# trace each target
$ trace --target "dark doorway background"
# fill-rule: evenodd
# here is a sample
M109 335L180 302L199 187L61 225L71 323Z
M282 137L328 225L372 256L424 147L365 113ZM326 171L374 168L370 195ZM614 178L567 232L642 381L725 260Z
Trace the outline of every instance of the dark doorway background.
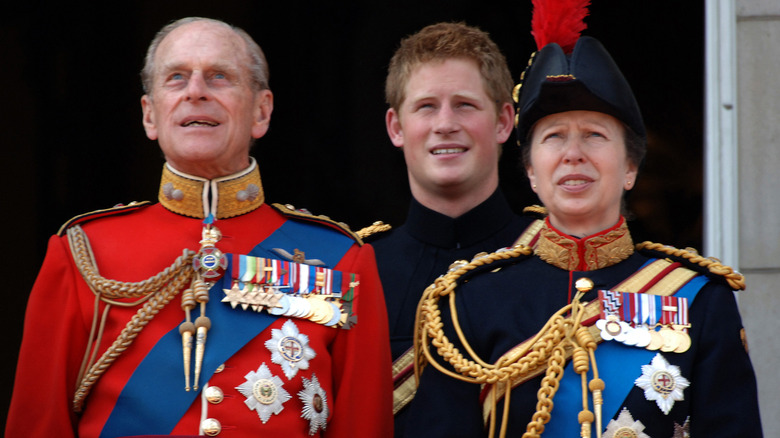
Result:
M5 252L3 350L0 413L4 425L27 297L46 250L46 240L71 216L136 200L154 200L163 160L156 144L146 139L141 124L139 99L142 93L138 75L147 44L158 29L173 19L193 15L219 18L246 29L265 50L270 66L275 105L270 132L252 149L261 169L267 198L272 202L290 203L347 223L355 230L380 219L395 225L403 222L410 197L402 155L388 141L384 125L383 86L387 63L401 38L437 21L463 21L489 32L508 59L513 76L517 79L535 46L529 32L531 1L451 0L338 3L287 1L143 1L127 2L28 2L0 15L0 72L4 98L1 112L3 177L2 218ZM652 2L594 0L585 34L599 38L612 54L634 88L649 131L649 155L629 203L635 217L632 224L635 240L653 240L680 246L701 247L702 216L703 72L704 4L700 1L657 0ZM514 137L505 146L500 168L503 189L515 209L537 202L519 168Z

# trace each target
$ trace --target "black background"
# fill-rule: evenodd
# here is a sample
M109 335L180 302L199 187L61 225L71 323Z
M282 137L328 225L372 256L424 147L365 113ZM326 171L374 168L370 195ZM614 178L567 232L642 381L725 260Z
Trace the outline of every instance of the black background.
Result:
M194 15L221 19L246 29L264 49L270 65L275 104L269 133L257 142L252 152L259 162L268 201L288 203L346 222L355 230L381 219L394 225L403 222L410 197L402 155L388 140L384 125L384 79L388 62L400 39L436 21L463 21L487 31L506 55L514 78L518 78L535 46L530 33L530 1L455 0L340 3L287 1L283 2L220 0L216 1L65 2L31 2L0 14L0 78L3 98L0 112L2 173L3 299L0 417L5 420L27 296L44 256L48 237L74 215L136 200L155 200L163 160L157 144L146 139L141 123L139 72L147 45L158 29L173 19ZM649 131L649 155L628 205L636 217L631 223L635 240L652 240L681 246L701 246L703 107L703 2L668 0L643 1L595 0L585 33L603 41L633 86ZM514 136L506 144L500 165L502 188L516 210L537 201L519 167Z

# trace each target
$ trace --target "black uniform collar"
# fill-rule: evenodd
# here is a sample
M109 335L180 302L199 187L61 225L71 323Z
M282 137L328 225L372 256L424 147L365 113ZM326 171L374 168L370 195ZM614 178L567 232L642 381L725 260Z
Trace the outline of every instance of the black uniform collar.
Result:
M416 200L412 199L407 218L404 228L416 239L435 246L446 248L458 248L467 247L482 241L497 232L511 221L514 214L499 188L491 196L476 207L457 218L452 218L425 207Z

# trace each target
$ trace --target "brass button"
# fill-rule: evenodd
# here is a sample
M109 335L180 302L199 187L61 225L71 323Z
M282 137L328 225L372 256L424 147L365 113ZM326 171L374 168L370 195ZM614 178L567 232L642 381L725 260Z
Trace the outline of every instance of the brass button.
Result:
M225 368L225 364L220 364L214 372L215 374L223 372Z
M222 402L224 398L224 393L219 387L215 386L210 386L205 389L204 394L207 401L212 404L218 404Z
M213 418L209 418L202 421L201 426L204 433L208 436L217 436L221 431L221 423L217 420Z

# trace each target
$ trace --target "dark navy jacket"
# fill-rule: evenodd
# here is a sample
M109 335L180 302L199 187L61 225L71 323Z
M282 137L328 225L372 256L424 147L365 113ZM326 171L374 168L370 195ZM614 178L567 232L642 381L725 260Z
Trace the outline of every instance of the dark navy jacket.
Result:
M535 218L517 215L511 209L499 188L487 200L468 212L454 219L425 207L413 199L411 203L406 221L403 225L391 231L365 240L374 247L381 281L383 286L387 306L392 356L394 361L412 346L413 330L416 308L423 291L439 276L446 273L451 263L457 260L469 260L478 252L491 252L498 248L511 246L524 230ZM396 436L401 436L405 409L396 415Z
M643 390L633 383L642 373L641 364L631 363L620 354L599 358L600 377L606 382L605 398L609 396L611 380L628 378L629 392L620 396L617 410L603 414L603 428L625 408L646 427L643 432L653 438L682 437L680 428L690 419L690 437L761 437L755 375L740 336L742 325L733 291L719 278L708 275L708 281L699 291L690 309L692 347L685 353L660 353L673 365L680 367L681 375L691 381L684 391L684 400L676 402L667 416L654 402L646 399ZM570 296L569 285L583 276L592 279L596 286L584 297L584 301L594 300L597 289L611 289L653 258L667 258L662 254L642 251L615 265L589 272L566 271L532 256L497 262L460 279L456 290L458 318L465 336L477 355L492 364L508 350L536 334L551 315L566 305ZM405 437L475 437L488 436L483 421L479 385L465 382L446 376L429 364L423 371L417 394L410 407ZM542 375L524 383L512 390L507 437L522 436L535 411ZM574 388L561 386L553 400L552 421L568 421L577 427L577 412L563 412L560 406L565 390L575 397L582 397L578 383ZM447 299L439 301L446 336L460 347L453 329ZM620 377L604 370L610 366L623 370L627 376ZM497 435L504 404L498 403ZM627 353L638 348L616 344ZM541 436L558 437L550 428Z

